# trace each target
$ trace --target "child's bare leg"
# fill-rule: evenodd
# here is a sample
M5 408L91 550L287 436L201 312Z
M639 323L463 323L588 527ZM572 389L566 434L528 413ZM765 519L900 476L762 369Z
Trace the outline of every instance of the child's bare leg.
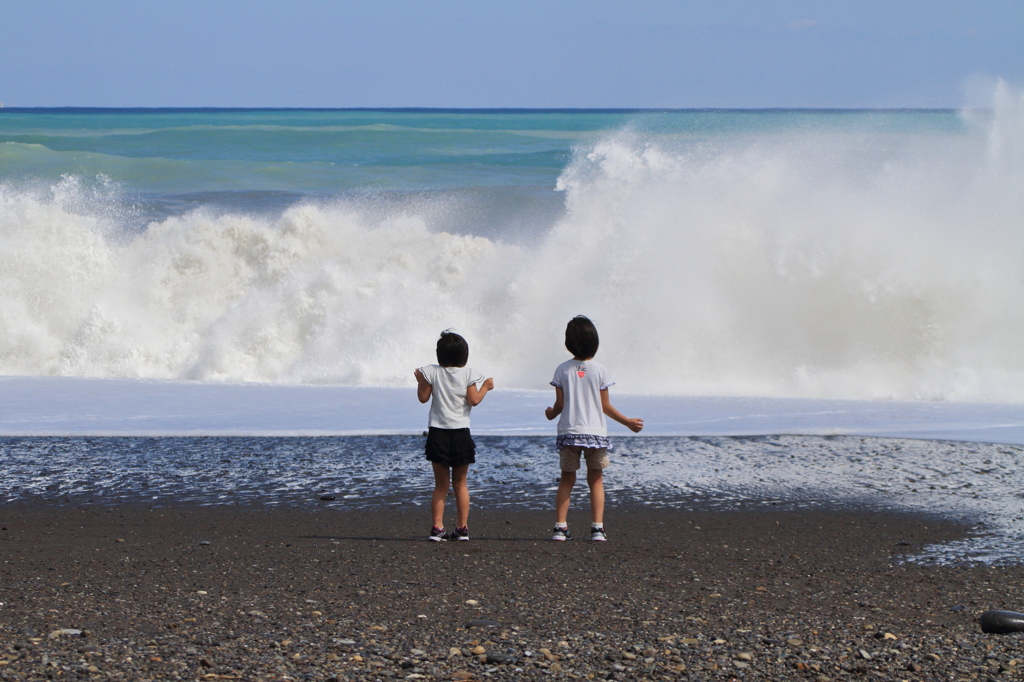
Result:
M443 528L444 524L443 519L446 498L450 482L450 475L449 468L441 463L431 462L433 469L435 480L435 487L433 493L431 504L431 508L433 517L433 525L438 528Z
M468 519L470 503L470 497L467 484L467 477L469 465L468 464L456 467L452 467L451 471L452 479L452 485L455 494L457 511L457 528L464 528L468 526Z
M592 518L592 522L600 524L603 523L603 515L605 503L605 495L603 483L603 469L588 469L587 474L587 479L590 489Z
M570 504L570 500L571 492L577 479L576 472L563 471L560 478L559 487L556 496L556 523L564 525L567 521L567 515Z

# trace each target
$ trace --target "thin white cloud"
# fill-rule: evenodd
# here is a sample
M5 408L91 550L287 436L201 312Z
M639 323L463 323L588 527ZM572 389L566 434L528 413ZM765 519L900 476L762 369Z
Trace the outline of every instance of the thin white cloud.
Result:
M799 20L794 20L789 23L788 28L792 31L802 31L810 29L816 26L818 21L814 19L797 19Z

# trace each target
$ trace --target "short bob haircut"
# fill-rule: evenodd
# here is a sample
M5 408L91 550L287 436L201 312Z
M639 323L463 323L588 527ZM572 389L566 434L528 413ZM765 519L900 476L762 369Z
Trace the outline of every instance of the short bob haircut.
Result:
M450 330L445 330L441 334L436 346L436 353L438 364L443 367L464 367L468 360L469 351L468 344L462 336Z
M596 355L599 345L599 337L596 328L590 319L582 315L578 315L568 323L565 333L565 346L569 352L573 354L574 358L583 359L590 359Z

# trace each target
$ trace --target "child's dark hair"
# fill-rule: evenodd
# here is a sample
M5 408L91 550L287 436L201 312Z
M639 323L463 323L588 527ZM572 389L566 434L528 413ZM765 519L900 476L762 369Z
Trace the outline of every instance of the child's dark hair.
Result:
M589 359L595 356L599 346L599 337L596 328L590 319L579 314L568 323L565 334L565 346L574 357L580 359Z
M436 346L436 353L438 364L443 367L464 367L468 360L469 351L468 344L462 336L450 330L445 330L441 334Z

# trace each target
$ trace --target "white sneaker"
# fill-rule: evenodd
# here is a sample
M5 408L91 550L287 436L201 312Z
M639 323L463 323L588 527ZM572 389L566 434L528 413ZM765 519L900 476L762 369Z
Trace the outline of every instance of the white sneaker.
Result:
M572 536L568 528L561 528L556 526L553 531L552 540L555 541L563 541L570 540Z

